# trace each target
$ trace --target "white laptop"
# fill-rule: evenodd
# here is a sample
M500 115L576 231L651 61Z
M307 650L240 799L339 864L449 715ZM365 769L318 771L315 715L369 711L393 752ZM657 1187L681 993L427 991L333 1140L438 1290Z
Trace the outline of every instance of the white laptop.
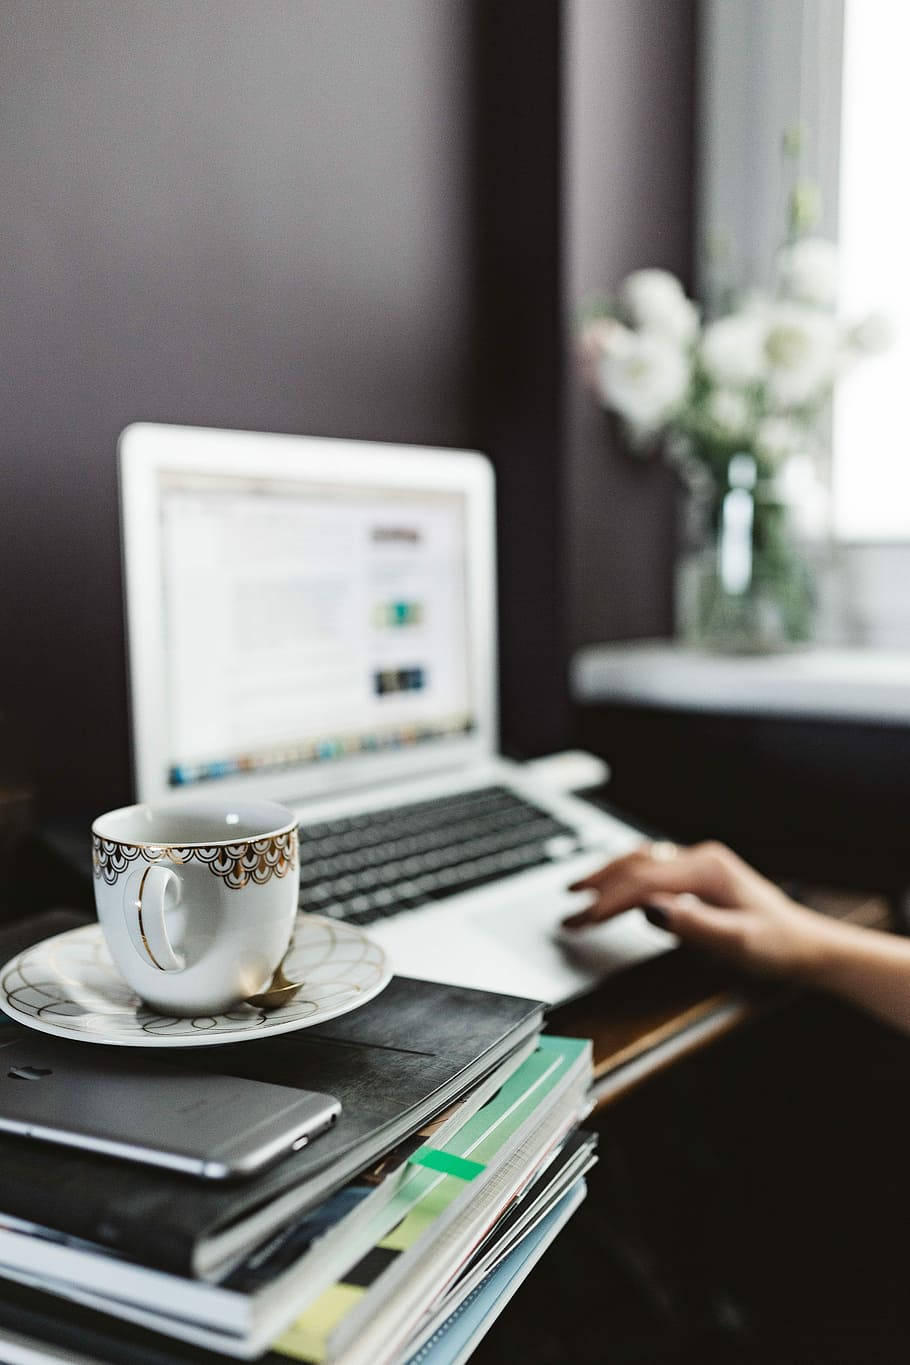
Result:
M516 765L497 754L494 488L491 466L480 453L144 424L127 427L119 445L136 799L153 801L202 795L266 795L292 807L301 821L301 907L360 924L385 947L398 973L558 1001L590 988L605 973L665 950L672 941L635 911L579 936L560 930L560 919L581 902L565 889L571 881L642 840L634 830L561 789L561 763Z

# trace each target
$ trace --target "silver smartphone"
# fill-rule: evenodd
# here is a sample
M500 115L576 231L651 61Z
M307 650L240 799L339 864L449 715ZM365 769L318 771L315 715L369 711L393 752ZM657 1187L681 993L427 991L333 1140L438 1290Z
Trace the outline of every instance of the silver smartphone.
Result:
M342 1109L339 1101L331 1095L149 1062L132 1054L122 1059L107 1050L34 1038L0 1043L0 1131L219 1180L249 1177L310 1142L335 1123Z

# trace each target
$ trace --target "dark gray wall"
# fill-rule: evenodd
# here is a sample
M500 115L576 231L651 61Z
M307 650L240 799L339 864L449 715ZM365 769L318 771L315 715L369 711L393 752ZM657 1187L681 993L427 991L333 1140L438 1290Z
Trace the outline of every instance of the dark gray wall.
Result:
M566 229L567 331L583 299L615 290L624 275L638 267L659 266L675 271L690 286L693 243L695 0L571 0L567 8L566 62L571 78L567 86ZM672 567L676 528L674 480L658 462L642 462L624 448L614 424L581 386L575 366L566 377L565 419L567 587L571 646L612 639L668 635L672 630Z
M3 693L12 716L27 730L28 761L49 807L65 803L67 788L88 809L128 797L126 714L115 476L115 437L134 418L454 445L477 442L472 390L472 196L470 190L470 5L426 0L154 0L5 0L0 13L0 462L2 470Z
M594 406L576 388L567 327L578 293L640 263L688 267L692 9L687 0L280 0L3 0L0 24L0 696L47 810L101 808L129 797L126 700L115 474L115 437L129 420L144 419L487 448L498 468L501 537L503 730L510 749L537 753L569 737L564 671L571 643L653 631L666 623L672 527L659 473L637 470L618 452Z

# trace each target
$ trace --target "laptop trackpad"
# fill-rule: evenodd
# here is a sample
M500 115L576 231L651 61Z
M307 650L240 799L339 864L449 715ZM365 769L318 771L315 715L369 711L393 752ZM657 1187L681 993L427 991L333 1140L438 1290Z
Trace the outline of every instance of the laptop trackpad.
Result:
M472 927L518 953L531 964L544 968L549 964L594 980L676 946L676 938L651 925L640 911L630 911L605 924L586 930L570 932L561 928L561 918L578 908L577 898L561 897L549 893L540 897L531 896L514 905L487 909L471 915Z

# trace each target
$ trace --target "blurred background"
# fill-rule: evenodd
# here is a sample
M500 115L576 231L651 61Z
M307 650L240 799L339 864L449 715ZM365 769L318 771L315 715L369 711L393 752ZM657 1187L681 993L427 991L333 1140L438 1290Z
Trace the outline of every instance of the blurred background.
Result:
M482 449L495 463L498 495L501 724L504 751L517 758L584 746L608 761L612 780L595 797L673 839L723 838L779 880L886 895L907 927L910 856L904 827L910 754L910 428L903 407L910 374L910 258L907 250L910 5L900 0L63 0L0 0L0 914L93 903L85 863L90 816L132 799L116 465L117 435L137 420ZM596 1198L478 1358L572 1361L618 1361L903 1361L906 1357L904 1246L907 1053L894 1038L808 1001L687 1060L607 1114Z
M0 9L0 386L1 780L5 783L7 840L28 823L117 805L131 799L115 455L117 435L129 421L146 420L478 448L491 454L499 485L502 734L506 752L527 757L583 742L613 763L609 800L682 837L719 833L779 874L809 874L901 892L905 879L900 822L910 708L910 468L902 403L910 337L910 270L902 237L908 190L900 174L908 94L897 64L909 34L906 6L884 0L351 0L5 0ZM754 432L712 429L715 507L697 534L689 526L695 493L668 422L635 436L600 369L591 383L581 345L587 320L623 314L622 280L639 269L671 271L703 330L685 337L690 394L706 379L707 326L760 288L781 293L780 247L803 240L839 243L838 296L814 298L824 314L853 319L857 372L814 390L789 491L766 482ZM691 607L692 581L717 559L734 490L757 528L764 499L805 512L792 537L812 575L803 624L794 632L708 629ZM740 488L728 461L744 451L759 468ZM779 338L785 369L806 337L796 329ZM642 362L632 356L623 373L638 383ZM742 384L753 405L766 390Z

